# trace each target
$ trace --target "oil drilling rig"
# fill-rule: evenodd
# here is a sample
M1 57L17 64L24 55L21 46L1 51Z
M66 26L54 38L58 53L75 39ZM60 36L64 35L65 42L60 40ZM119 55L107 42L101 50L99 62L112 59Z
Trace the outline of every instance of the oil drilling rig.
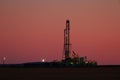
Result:
M70 62L74 63L72 62L77 63L79 62L79 59L77 58L79 58L77 54L73 51L72 50L73 53L71 57L71 48L72 44L70 42L70 21L68 20L66 20L66 28L64 30L64 44L63 55L63 59L64 61L69 63Z
M66 60L70 58L71 49L70 38L70 21L68 20L66 20L66 29L64 29L64 51L63 49L64 53L63 52L64 55L63 56L65 59Z
M87 57L86 56L82 57L78 57L80 56L73 51L71 49L72 44L70 42L70 21L68 20L66 20L66 28L64 30L64 42L63 55L63 60L62 61L68 64L77 65L75 64L82 65L97 65L97 62L95 61L91 61L87 60Z

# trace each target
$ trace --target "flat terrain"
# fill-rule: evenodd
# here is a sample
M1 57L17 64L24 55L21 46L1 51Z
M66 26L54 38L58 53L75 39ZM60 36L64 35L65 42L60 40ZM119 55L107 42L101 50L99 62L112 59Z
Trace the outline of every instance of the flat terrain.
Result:
M80 67L82 68L0 68L0 80L120 80L120 67L84 67L86 68Z

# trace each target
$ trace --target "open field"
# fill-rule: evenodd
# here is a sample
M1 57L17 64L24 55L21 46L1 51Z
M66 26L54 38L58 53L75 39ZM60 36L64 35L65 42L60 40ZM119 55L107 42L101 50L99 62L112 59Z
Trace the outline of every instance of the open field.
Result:
M19 68L11 68L5 67L7 68L0 68L0 80L120 80L120 67L87 67L83 68L85 67L77 68L21 68L23 67Z

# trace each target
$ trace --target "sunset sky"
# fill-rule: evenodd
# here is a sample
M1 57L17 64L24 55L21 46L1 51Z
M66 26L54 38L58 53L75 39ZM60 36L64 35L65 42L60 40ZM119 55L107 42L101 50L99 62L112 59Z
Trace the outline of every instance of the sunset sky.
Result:
M120 66L120 0L0 0L0 63L1 65L4 55L6 58L6 62L4 63L13 63L36 62L40 61L44 58L47 61L57 60L56 59L60 60L62 59L63 49L63 43L64 33L63 33L65 28L66 18L70 20L71 35L71 39L72 49L73 50L80 56L87 56L89 61L90 60L95 60L100 64L119 64Z

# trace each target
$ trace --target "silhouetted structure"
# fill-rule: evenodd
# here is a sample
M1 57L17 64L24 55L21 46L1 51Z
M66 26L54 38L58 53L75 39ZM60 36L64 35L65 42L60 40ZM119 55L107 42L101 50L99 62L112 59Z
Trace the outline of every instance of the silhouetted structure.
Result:
M66 29L64 29L64 53L63 58L67 59L70 58L70 51L71 53L70 44L71 46L70 41L70 21L68 20L66 20Z
M78 54L76 54L73 50L72 52L72 56L71 53L71 49L70 36L70 21L68 20L66 20L66 28L64 30L64 45L63 54L63 58L62 62L65 63L65 64L71 66L69 65L79 66L77 65L81 66L85 65L83 66L92 65L97 65L97 62L95 61L89 61L87 60L87 56L81 57L80 58Z

